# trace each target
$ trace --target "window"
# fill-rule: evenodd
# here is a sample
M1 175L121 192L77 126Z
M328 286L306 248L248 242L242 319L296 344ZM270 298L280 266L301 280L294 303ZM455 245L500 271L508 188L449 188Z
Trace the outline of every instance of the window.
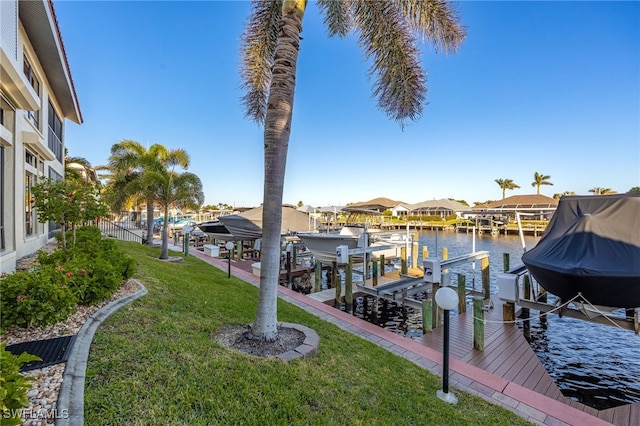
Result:
M49 227L49 238L53 238L61 229L61 225L53 221L48 221ZM49 178L50 178L57 181L60 180L64 179L64 177L51 168L49 168Z
M23 71L28 81L34 89L39 97L40 95L40 83L35 75L34 70L25 55L23 63ZM26 114L28 118L34 125L38 129L40 129L40 111L39 110L35 111L27 111Z
M48 146L55 155L57 160L62 164L63 158L63 147L62 138L63 126L61 118L57 115L53 106L49 101L48 118L48 123L49 127L48 136Z
M33 199L32 188L36 182L36 176L31 173L27 172L25 174L25 234L28 236L33 235L35 231L35 210L33 204Z
M28 60L25 55L23 63L23 71L28 81L34 89L39 97L40 91L40 84L36 76L33 68Z
M5 207L4 205L5 183L5 147L0 145L0 251L5 251L5 241L4 218Z

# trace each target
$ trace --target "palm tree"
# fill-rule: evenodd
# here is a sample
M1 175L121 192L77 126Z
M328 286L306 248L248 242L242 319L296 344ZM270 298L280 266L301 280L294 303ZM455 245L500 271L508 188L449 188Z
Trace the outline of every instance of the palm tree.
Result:
M204 201L203 187L201 181L197 175L188 172L178 173L174 171L173 164L171 169L159 169L151 171L144 176L145 183L141 187L150 188L154 195L154 201L159 204L163 212L162 245L160 259L168 259L168 230L169 210L171 206L181 208L198 208Z
M65 147L65 156L64 160L65 170L65 178L68 178L79 181L92 182L98 182L96 169L92 167L89 161L83 157L74 157L68 156L68 151Z
M594 195L605 195L614 194L617 192L609 188L599 187L595 187L591 189L588 191L594 193Z
M503 200L505 197L505 193L507 189L512 190L518 188L520 188L520 186L516 184L510 179L496 179L495 181L499 186L502 190L502 196Z
M269 341L277 339L277 295L280 255L281 210L287 153L290 136L296 79L296 71L306 0L280 0L266 1L254 0L242 43L242 76L245 93L243 100L247 116L264 125L264 155L263 230L261 261L260 289L257 313L252 328L252 333ZM384 1L356 0L318 0L317 4L328 28L330 36L346 37L352 30L357 31L360 46L364 49L366 59L371 61L371 73L376 76L373 91L378 100L378 107L403 126L407 119L416 120L421 116L426 94L426 78L419 59L418 38L426 39L438 49L450 52L457 50L466 34L451 6L442 0L406 0Z
M152 186L153 180L145 179L145 174L151 171L166 170L167 167L177 165L187 170L189 164L189 155L182 149L169 150L161 144L155 144L147 149L140 142L129 140L123 140L112 146L109 161L109 167L113 173L109 188L113 191L109 199L112 210L119 211L129 201L133 199L142 200L146 203L147 217L147 233L146 240L148 245L153 245L153 228L151 224L153 219L155 194Z
M531 185L534 187L537 187L537 194L540 194L540 186L543 185L553 185L553 183L549 182L549 180L551 176L547 175L543 175L537 172L535 172L534 176L534 180Z

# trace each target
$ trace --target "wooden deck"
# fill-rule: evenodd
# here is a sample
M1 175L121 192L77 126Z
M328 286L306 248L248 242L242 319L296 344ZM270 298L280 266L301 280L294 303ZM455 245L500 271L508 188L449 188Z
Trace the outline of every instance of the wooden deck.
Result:
M494 310L485 313L485 351L473 350L473 315L471 310L450 318L450 355L466 363L497 375L507 380L581 410L617 426L640 425L640 403L630 404L604 410L598 410L565 397L552 379L523 335L521 330L514 324L502 324L502 301L493 296ZM439 327L422 336L421 342L427 346L439 351L443 350L443 327Z

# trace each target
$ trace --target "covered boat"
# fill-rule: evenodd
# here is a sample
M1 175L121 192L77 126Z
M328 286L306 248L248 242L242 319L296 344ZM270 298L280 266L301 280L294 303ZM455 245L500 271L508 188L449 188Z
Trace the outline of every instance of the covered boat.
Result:
M237 215L220 216L220 220L232 235L238 240L254 240L262 237L262 221L263 207L261 206ZM308 215L293 208L288 206L282 206L282 235L293 234L302 231L307 231L314 230L314 225Z
M205 222L199 223L196 225L211 238L220 239L230 239L232 236L227 228L225 227L223 223L218 220L213 220Z
M580 294L590 304L621 308L640 308L640 194L628 194L562 197L544 235L535 247L523 254L522 261L533 276L543 288L564 300L569 300Z

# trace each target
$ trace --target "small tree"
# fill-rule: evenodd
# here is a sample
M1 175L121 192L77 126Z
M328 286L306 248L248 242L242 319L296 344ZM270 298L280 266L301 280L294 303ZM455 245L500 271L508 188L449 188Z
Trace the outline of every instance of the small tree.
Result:
M42 182L34 185L33 190L34 197L31 201L34 205L38 214L38 222L43 223L52 221L62 226L62 250L67 251L65 231L69 224L74 231L73 245L75 242L75 225L93 220L108 213L108 209L105 204L100 201L98 184L71 180L54 180L49 178Z

